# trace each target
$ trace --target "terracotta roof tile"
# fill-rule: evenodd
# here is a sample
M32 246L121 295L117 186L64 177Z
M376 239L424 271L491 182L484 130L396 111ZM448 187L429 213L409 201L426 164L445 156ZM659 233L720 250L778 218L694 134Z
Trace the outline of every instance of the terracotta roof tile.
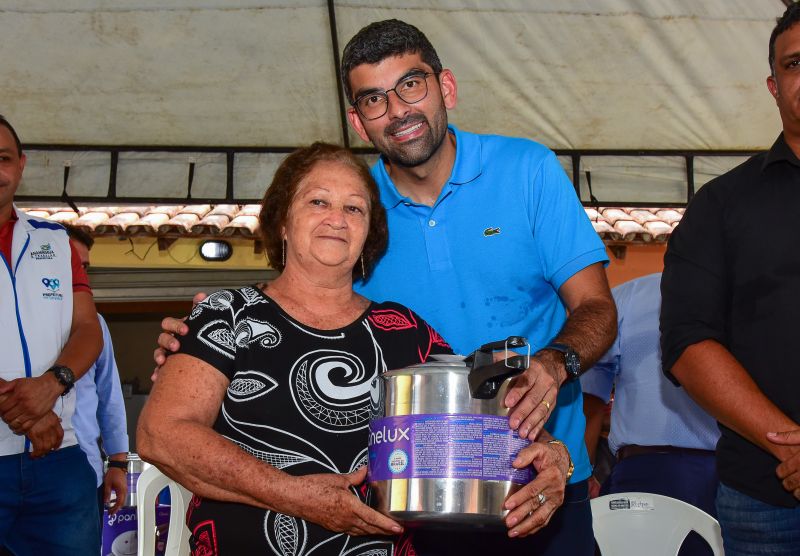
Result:
M229 236L238 235L247 238L259 238L259 229L258 218L251 215L241 214L233 219L222 231L222 235Z
M647 222L659 221L659 218L648 209L634 209L630 210L629 214L632 219L638 223L643 225Z
M632 220L618 220L613 227L622 234L622 239L627 242L644 241L646 242L651 240L652 236L648 233L644 227Z
M50 212L46 210L28 210L25 212L33 216L41 218L49 218L50 216Z
M74 225L80 228L84 231L91 234L95 233L97 226L109 219L110 217L107 213L99 211L94 211L90 212L87 212L78 218L74 223Z
M155 206L151 207L148 211L148 215L153 214L163 214L167 215L167 219L171 218L178 214L184 207L184 205L163 205L161 206Z
M188 214L195 215L199 218L201 218L211 211L212 206L207 204L205 205L187 205L183 207L180 211L181 214Z
M78 214L71 210L62 210L46 216L48 219L59 223L66 224L74 224L79 218Z
M600 208L599 212L603 219L613 226L620 220L631 220L629 213L622 209L618 208Z
M622 234L616 230L609 223L604 220L592 220L592 224L596 232L602 237L616 241L622 240Z
M158 227L158 235L174 234L178 234L182 235L190 233L192 226L200 220L198 214L193 213L181 212L170 219Z
M673 228L670 224L658 220L654 221L646 222L643 226L652 237L652 241L661 242L667 241L671 233Z
M99 235L123 235L127 228L139 220L142 215L137 212L126 211L117 213L110 218L97 225L93 232ZM124 209L128 207L120 207Z
M250 204L242 206L239 215L244 216L253 216L257 217L260 213L261 209L261 205L257 204Z
M217 205L182 205L86 206L78 207L78 213L64 207L19 206L27 213L60 222L73 224L94 236L141 236L240 237L250 239L260 239L258 219L260 204L239 205L221 204ZM605 242L665 242L683 215L684 209L656 208L585 207L586 213L596 231Z
M192 226L191 231L192 234L201 235L219 235L229 224L231 220L227 215L219 214L208 214L196 224Z
M679 222L683 214L684 209L659 209L655 213L659 220L663 221L669 224L674 226L678 222Z
M127 232L132 235L155 235L160 227L170 219L170 213L151 211L135 223L127 227Z
M239 205L215 205L214 207L208 215L208 216L212 216L221 215L228 217L229 220L234 218L238 213L240 208Z

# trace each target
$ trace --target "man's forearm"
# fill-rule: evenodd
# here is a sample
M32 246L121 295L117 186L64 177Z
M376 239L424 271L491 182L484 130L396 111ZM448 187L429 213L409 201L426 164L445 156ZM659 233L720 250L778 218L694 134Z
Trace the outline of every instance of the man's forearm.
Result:
M767 440L766 433L772 431L784 431L799 428L796 424L766 397L747 372L724 346L713 340L706 340L687 347L673 366L671 372L696 402L720 422L779 459L783 460L796 451L791 447L775 445Z
M617 317L616 306L611 296L607 298L596 298L587 300L583 303L570 314L562 330L558 335L556 341L572 346L580 356L581 368L585 370L591 368L607 351L616 337L617 331Z
M61 353L56 360L56 364L67 366L72 370L76 380L83 376L96 360L102 348L103 341L99 324L95 318L95 323L83 322L72 332Z
M616 306L611 295L607 297L597 297L585 300L571 312L564 326L553 342L565 344L573 348L579 356L582 371L589 369L606 353L616 337L617 331L617 317ZM547 350L537 355L546 366L558 365L562 382L567 378L566 373L563 369L563 355Z

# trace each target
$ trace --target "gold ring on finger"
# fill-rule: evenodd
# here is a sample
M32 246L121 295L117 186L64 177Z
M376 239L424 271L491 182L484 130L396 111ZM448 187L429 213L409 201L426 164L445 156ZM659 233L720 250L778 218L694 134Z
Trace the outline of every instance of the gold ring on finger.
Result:
M543 399L540 403L540 404L545 406L548 411L550 410L551 405L548 401Z

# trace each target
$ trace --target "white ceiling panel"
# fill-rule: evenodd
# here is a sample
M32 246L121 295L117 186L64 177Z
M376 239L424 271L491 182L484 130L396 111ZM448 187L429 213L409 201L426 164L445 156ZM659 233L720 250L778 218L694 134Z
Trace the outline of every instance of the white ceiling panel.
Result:
M753 150L769 148L781 128L774 102L766 89L768 36L784 7L781 0L413 0L398 2L334 1L339 51L359 28L375 20L396 17L417 25L429 36L445 65L454 71L458 84L458 105L449 120L467 130L533 138L555 149L680 150ZM25 143L72 146L292 147L320 140L342 143L343 133L328 5L326 1L163 0L0 0L0 28L4 49L0 111L14 123ZM133 169L125 163L117 190L164 197L186 193L186 185L171 171ZM280 156L236 155L234 194L259 197ZM41 150L29 166L22 194L60 194L63 163ZM108 188L108 152L71 170L70 193L77 195L101 195ZM197 188L212 198L225 193L225 164L217 163L214 170L197 168ZM148 175L146 187L129 180L132 172ZM636 202L637 188L624 193L617 183L614 191ZM366 146L351 131L346 134L352 146Z

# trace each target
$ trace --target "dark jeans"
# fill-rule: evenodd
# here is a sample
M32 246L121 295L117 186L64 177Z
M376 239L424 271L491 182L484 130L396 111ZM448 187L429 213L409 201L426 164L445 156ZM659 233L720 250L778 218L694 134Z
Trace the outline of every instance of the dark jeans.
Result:
M0 546L5 545L12 554L46 556L83 556L99 554L100 550L99 520L97 519L96 476L80 447L76 445L53 452L40 459L31 459L27 453L0 457Z
M718 482L714 455L695 455L675 453L637 455L620 460L612 469L611 474L601 488L600 495L628 492L646 492L675 498L691 504L716 517L715 499ZM713 554L710 547L697 533L691 532L679 551L679 556L704 556Z
M717 496L717 505L726 556L762 555L793 556L800 555L800 506L789 508L774 506L752 498L720 483Z
M549 524L542 530L531 536L519 539L509 539L506 532L468 531L415 531L413 541L418 556L462 556L483 554L509 556L517 555L534 556L590 556L594 554L594 538L587 480L567 486L564 504L554 514Z

